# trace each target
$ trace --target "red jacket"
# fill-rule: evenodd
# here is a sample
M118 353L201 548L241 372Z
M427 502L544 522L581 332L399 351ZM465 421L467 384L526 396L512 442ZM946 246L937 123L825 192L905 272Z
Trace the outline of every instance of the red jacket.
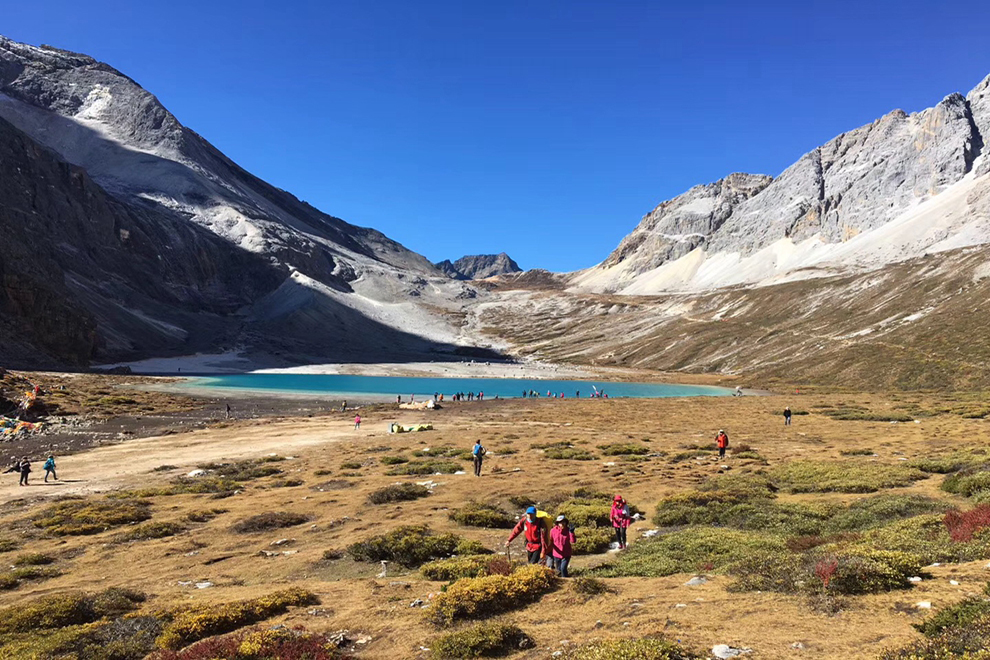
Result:
M727 434L721 433L716 437L717 447L721 449L723 448L727 448L729 444L729 440Z
M610 513L610 519L613 527L617 527L626 528L630 526L631 522L631 517L628 513L628 505L622 500L613 501Z
M509 543L521 533L525 531L526 548L530 552L541 549L545 555L549 552L550 546L549 535L546 524L543 518L537 517L535 523L530 523L528 516L524 516L516 525L513 529L509 537Z

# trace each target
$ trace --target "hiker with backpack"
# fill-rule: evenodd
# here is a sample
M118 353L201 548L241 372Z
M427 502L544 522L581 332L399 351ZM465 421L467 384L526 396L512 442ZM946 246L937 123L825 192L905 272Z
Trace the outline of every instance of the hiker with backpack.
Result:
M785 426L790 426L791 424L792 412L788 405L788 407L785 407L783 414L785 422Z
M472 451L474 466L474 473L476 477L480 477L484 457L487 453L487 451L483 446L480 439L478 439Z
M49 455L43 466L45 472L45 476L44 480L46 483L48 482L49 472L54 479L54 480L58 480L56 472L56 465L55 460L53 455Z
M31 471L32 471L30 462L27 456L24 456L19 464L20 480L18 485L24 486L28 486L28 477Z
M627 544L627 530L632 520L628 505L621 496L617 494L614 497L610 513L610 520L615 532L616 539L619 549L624 549Z
M547 556L550 546L549 531L544 517L539 515L535 506L530 506L521 520L516 524L505 543L506 548L519 534L524 534L526 545L528 564L538 564L543 562Z
M718 455L720 459L725 457L726 450L729 445L729 438L724 430L719 430L719 431L716 437L716 443L718 450Z
M552 567L563 579L568 577L568 567L572 552L572 546L576 541L574 529L570 527L566 516L560 514L556 519L556 523L550 533L551 549L551 559Z

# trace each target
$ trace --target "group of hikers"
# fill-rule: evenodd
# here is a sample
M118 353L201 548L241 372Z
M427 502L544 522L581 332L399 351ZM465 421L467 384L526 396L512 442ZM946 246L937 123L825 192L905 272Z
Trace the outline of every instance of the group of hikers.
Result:
M32 471L31 464L29 457L25 456L20 459L13 459L12 463L4 473L19 473L20 477L19 486L25 486L29 485L29 476ZM56 481L58 480L54 455L50 454L43 465L45 473L44 480L47 484L50 476Z
M538 398L542 395L534 390L522 390L522 398ZM589 398L609 398L607 394L602 390L595 389L592 393L589 394ZM545 396L548 398L561 399L566 398L564 392L556 393L552 392L552 390L548 390ZM575 398L580 399L581 395L580 389L575 392Z
M528 564L544 564L556 571L561 577L567 578L569 564L577 538L576 528L570 525L566 515L558 515L551 529L548 525L549 514L539 510L534 506L528 506L524 515L512 530L504 545L508 548L513 540L520 535L524 536ZM615 533L617 549L625 549L627 542L627 530L633 519L628 505L621 495L616 494L613 499L610 514L610 521Z

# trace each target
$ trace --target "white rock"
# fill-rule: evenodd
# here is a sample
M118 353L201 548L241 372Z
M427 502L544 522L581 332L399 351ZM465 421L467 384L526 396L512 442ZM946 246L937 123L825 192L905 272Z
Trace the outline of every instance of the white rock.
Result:
M190 472L185 476L190 477L198 477L203 476L207 474L207 470L201 469L197 469Z
M711 653L717 658L724 660L746 654L751 653L751 648L735 648L725 644L719 644L712 647Z
M204 589L209 588L214 586L214 583L207 581L203 581L205 582L199 582L194 585L198 589Z
M687 606L688 605L681 603L679 603L674 605L674 608L686 608Z
M931 609L932 605L933 604L929 601L921 601L917 603L916 602L915 607L919 609Z
M707 583L707 578L700 576L695 576L685 583L684 582L684 586L698 586Z
M957 586L961 583L955 580L951 580L949 581L950 585Z
M908 581L914 583L920 583L922 580L922 578L918 576L908 577Z

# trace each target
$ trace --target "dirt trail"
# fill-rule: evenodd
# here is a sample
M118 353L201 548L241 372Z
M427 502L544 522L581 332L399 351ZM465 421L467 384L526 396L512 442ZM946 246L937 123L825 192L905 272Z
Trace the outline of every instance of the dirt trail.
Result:
M357 439L379 434L385 437L386 431L367 428L355 432L352 422L331 419L325 417L242 423L221 429L206 429L171 435L149 437L101 447L61 458L56 456L59 476L65 481L44 483L43 461L33 462L30 484L27 488L17 486L17 474L5 474L0 485L0 503L23 497L81 495L133 486L146 480L144 476L160 465L167 464L191 470L205 462L255 457L275 452L285 456L307 447Z

